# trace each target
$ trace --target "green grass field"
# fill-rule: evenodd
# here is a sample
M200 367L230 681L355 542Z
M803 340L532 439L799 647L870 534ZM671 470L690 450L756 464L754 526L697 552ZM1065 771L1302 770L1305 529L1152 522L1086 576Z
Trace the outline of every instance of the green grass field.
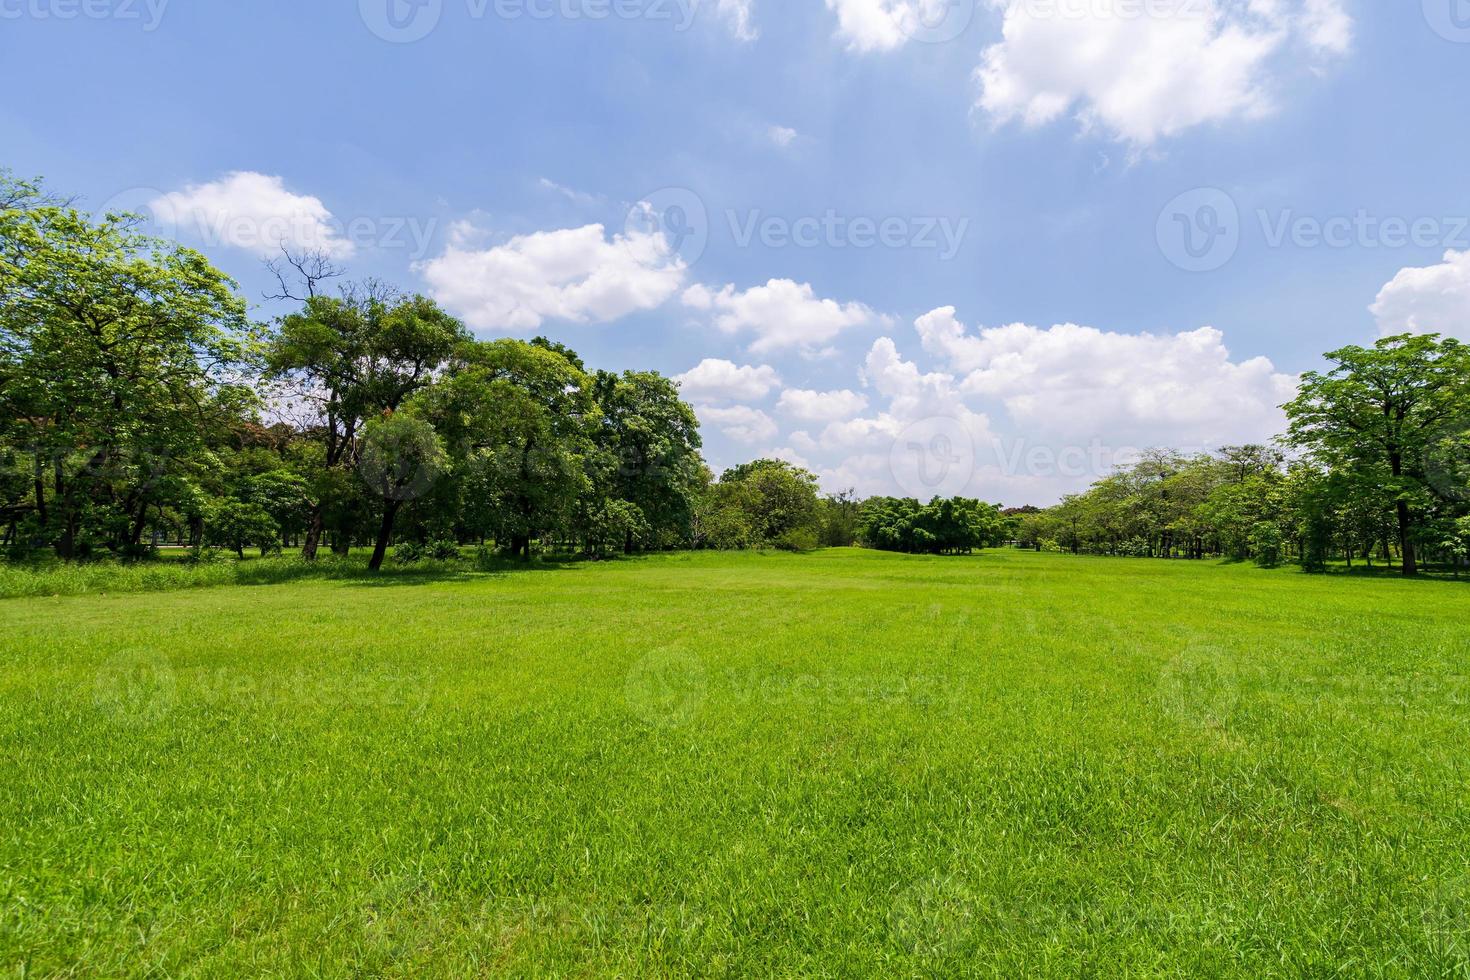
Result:
M806 556L707 554L485 574L310 581L155 593L1 600L0 967L6 976L717 975L721 976L1470 976L1470 586L1312 576L1244 567L1003 553L943 560L835 550Z

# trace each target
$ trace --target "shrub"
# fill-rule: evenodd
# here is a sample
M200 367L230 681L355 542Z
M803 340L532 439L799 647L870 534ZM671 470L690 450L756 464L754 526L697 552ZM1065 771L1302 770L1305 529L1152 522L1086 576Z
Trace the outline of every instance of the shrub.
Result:
M460 559L460 549L456 541L441 539L429 543L425 548L426 556L437 561L454 561Z
M819 546L818 534L812 529L803 527L789 530L775 538L772 542L772 546L778 550L792 552L798 552L814 550Z
M394 560L396 564L407 565L415 564L425 559L426 553L425 547L415 542L405 542L398 545L394 551Z

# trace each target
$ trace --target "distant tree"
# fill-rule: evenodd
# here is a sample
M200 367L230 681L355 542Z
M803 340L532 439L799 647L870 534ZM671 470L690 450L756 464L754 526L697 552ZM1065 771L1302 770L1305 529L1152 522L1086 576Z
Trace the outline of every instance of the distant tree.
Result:
M721 476L716 493L720 508L731 512L718 519L723 523L743 528L753 546L804 550L816 546L819 517L817 478L808 471L781 460L761 459L729 469Z
M258 547L263 555L275 545L279 527L267 511L258 504L227 498L210 505L205 523L205 538L209 543L232 549L240 558L244 558L244 548L248 546Z

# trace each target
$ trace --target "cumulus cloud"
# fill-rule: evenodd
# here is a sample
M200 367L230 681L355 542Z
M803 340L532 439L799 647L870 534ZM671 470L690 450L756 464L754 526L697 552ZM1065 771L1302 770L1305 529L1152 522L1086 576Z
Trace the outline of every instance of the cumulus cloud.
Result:
M829 391L825 392L802 389L789 389L783 392L777 404L778 410L795 419L805 422L829 422L857 415L867 407L868 401L864 395L848 390Z
M1266 357L1234 362L1220 331L1210 327L1169 335L1112 333L1069 323L1044 329L1020 323L968 333L949 306L919 317L915 325L925 350L944 359L953 369L966 374L960 386L965 393L999 400L1018 424L1029 432L1071 439L1131 440L1138 445L1169 444L1198 447L1267 439L1283 431L1284 417L1279 407L1294 396L1297 377L1277 371Z
M454 238L443 255L416 266L428 283L432 295L472 327L484 330L528 330L538 328L547 319L579 323L608 323L635 312L656 308L675 295L684 283L685 265L658 231L608 235L601 223L582 227L523 235L495 247L474 247L469 229L456 227Z
M190 185L156 199L148 204L157 220L191 231L210 244L237 247L263 257L277 256L282 246L295 250L318 250L338 259L350 258L356 251L352 242L342 237L333 215L319 198L290 192L281 177L238 170L212 182Z
M918 317L914 327L924 358L907 358L893 336L877 338L858 370L867 394L845 404L851 392L783 394L778 410L806 400L820 400L829 411L787 414L810 424L789 434L785 443L808 460L828 491L853 487L866 494L898 494L921 497L960 493L1013 504L1044 504L1091 484L1152 445L1200 451L1226 444L1267 440L1284 430L1280 406L1294 395L1296 377L1277 371L1267 359L1233 360L1220 332L1209 327L1170 335L1113 333L1069 324L1047 328L1017 324L993 329L967 330L949 306Z
M730 284L717 292L697 283L684 292L683 303L692 309L712 313L715 326L726 334L755 334L749 350L760 353L787 348L798 348L810 351L830 342L847 329L887 322L862 303L843 303L817 297L810 284L800 284L788 279L772 279L767 284L740 291Z
M837 35L844 40L850 50L863 53L888 51L897 48L912 38L926 36L933 25L941 24L954 14L955 0L826 0L827 8L836 14L838 21Z
M1276 93L1293 66L1344 54L1351 46L1353 22L1338 0L1032 0L990 0L1004 11L1001 41L986 50L976 74L980 85L979 105L998 121L1019 120L1028 125L1042 125L1073 111L1085 128L1096 127L1140 147L1204 123L1261 117L1274 109Z
M695 407L701 422L717 428L730 438L745 444L752 444L773 439L780 430L773 419L761 410L742 405L722 407L704 405Z
M683 396L698 401L727 400L746 401L762 399L781 382L776 370L768 365L754 366L739 366L728 360L706 358L690 370L673 379L680 384Z
M1446 252L1442 263L1426 267L1403 268L1379 293L1371 308L1377 320L1380 331L1385 336L1404 333L1438 333L1470 341L1470 251L1451 251Z

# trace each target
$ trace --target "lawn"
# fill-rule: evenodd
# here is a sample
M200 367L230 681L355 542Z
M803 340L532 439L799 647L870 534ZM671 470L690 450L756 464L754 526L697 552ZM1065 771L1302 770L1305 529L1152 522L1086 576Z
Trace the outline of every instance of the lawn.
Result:
M701 554L479 574L351 579L0 601L0 970L7 976L445 975L1395 976L1470 976L1470 585L1265 572L1248 566L1080 558L1001 551L950 560L834 550L810 555Z

